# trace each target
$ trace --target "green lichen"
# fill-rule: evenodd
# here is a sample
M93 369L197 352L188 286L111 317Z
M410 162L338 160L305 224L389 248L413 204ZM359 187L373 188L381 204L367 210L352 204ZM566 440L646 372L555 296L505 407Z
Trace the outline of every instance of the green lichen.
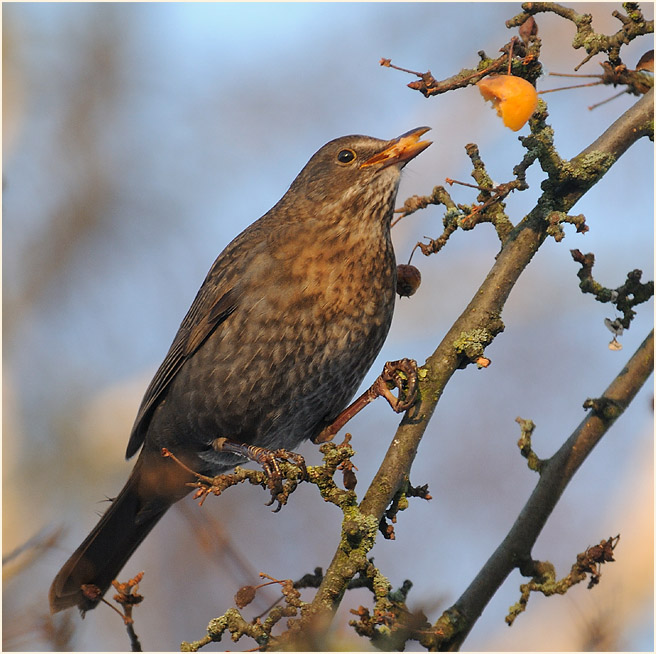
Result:
M483 356L485 347L493 341L493 334L487 329L481 328L465 332L461 332L460 336L454 341L453 346L458 353L463 354L471 361Z

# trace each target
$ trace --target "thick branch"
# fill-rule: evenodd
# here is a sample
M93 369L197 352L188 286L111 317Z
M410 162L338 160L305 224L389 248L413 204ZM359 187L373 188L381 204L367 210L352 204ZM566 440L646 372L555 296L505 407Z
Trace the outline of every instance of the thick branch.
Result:
M456 650L462 643L487 604L513 569L530 560L532 547L570 480L598 442L627 407L653 371L654 361L654 336L652 330L625 367L620 372L601 397L592 402L594 407L558 451L549 459L543 462L538 483L510 531L467 589L448 612L450 622L457 621L459 629L451 639L440 644L439 650Z
M643 136L649 136L653 141L654 99L654 89L653 88L631 107L607 130L594 142L574 159L573 163L596 151L607 152L617 159L639 138Z

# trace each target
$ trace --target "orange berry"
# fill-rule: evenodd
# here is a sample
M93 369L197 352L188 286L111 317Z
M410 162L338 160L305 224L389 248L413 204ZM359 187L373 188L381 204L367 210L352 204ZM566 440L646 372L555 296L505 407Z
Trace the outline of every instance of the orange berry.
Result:
M505 125L515 132L522 128L537 108L538 98L536 90L531 83L522 78L509 75L496 75L487 77L478 82L478 87L485 100L491 101L498 114L503 120Z

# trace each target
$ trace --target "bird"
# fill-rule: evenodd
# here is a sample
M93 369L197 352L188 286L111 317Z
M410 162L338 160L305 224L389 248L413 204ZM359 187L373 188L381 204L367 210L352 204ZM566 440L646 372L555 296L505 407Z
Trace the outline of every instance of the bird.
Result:
M212 265L178 331L165 358L145 392L125 450L127 460L140 452L128 481L91 532L63 566L50 586L49 601L52 614L76 605L82 614L96 607L132 554L168 509L191 491L189 470L214 477L249 459L249 447L262 452L294 449L304 439L314 440L340 413L354 395L377 356L388 333L395 305L396 265L390 229L402 168L432 143L420 139L430 128L421 126L389 141L356 134L338 138L326 143L310 159L275 206L231 241ZM162 447L175 455L185 466L162 456Z

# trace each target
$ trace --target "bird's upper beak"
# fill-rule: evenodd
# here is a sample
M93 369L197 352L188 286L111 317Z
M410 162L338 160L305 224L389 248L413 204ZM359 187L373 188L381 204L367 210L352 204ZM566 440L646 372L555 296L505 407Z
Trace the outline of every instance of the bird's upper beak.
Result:
M420 141L421 136L431 129L430 127L420 127L409 131L392 141L391 145L382 151L372 156L361 164L362 167L378 164L382 164L382 167L399 163L406 163L423 151L433 142L429 141Z

